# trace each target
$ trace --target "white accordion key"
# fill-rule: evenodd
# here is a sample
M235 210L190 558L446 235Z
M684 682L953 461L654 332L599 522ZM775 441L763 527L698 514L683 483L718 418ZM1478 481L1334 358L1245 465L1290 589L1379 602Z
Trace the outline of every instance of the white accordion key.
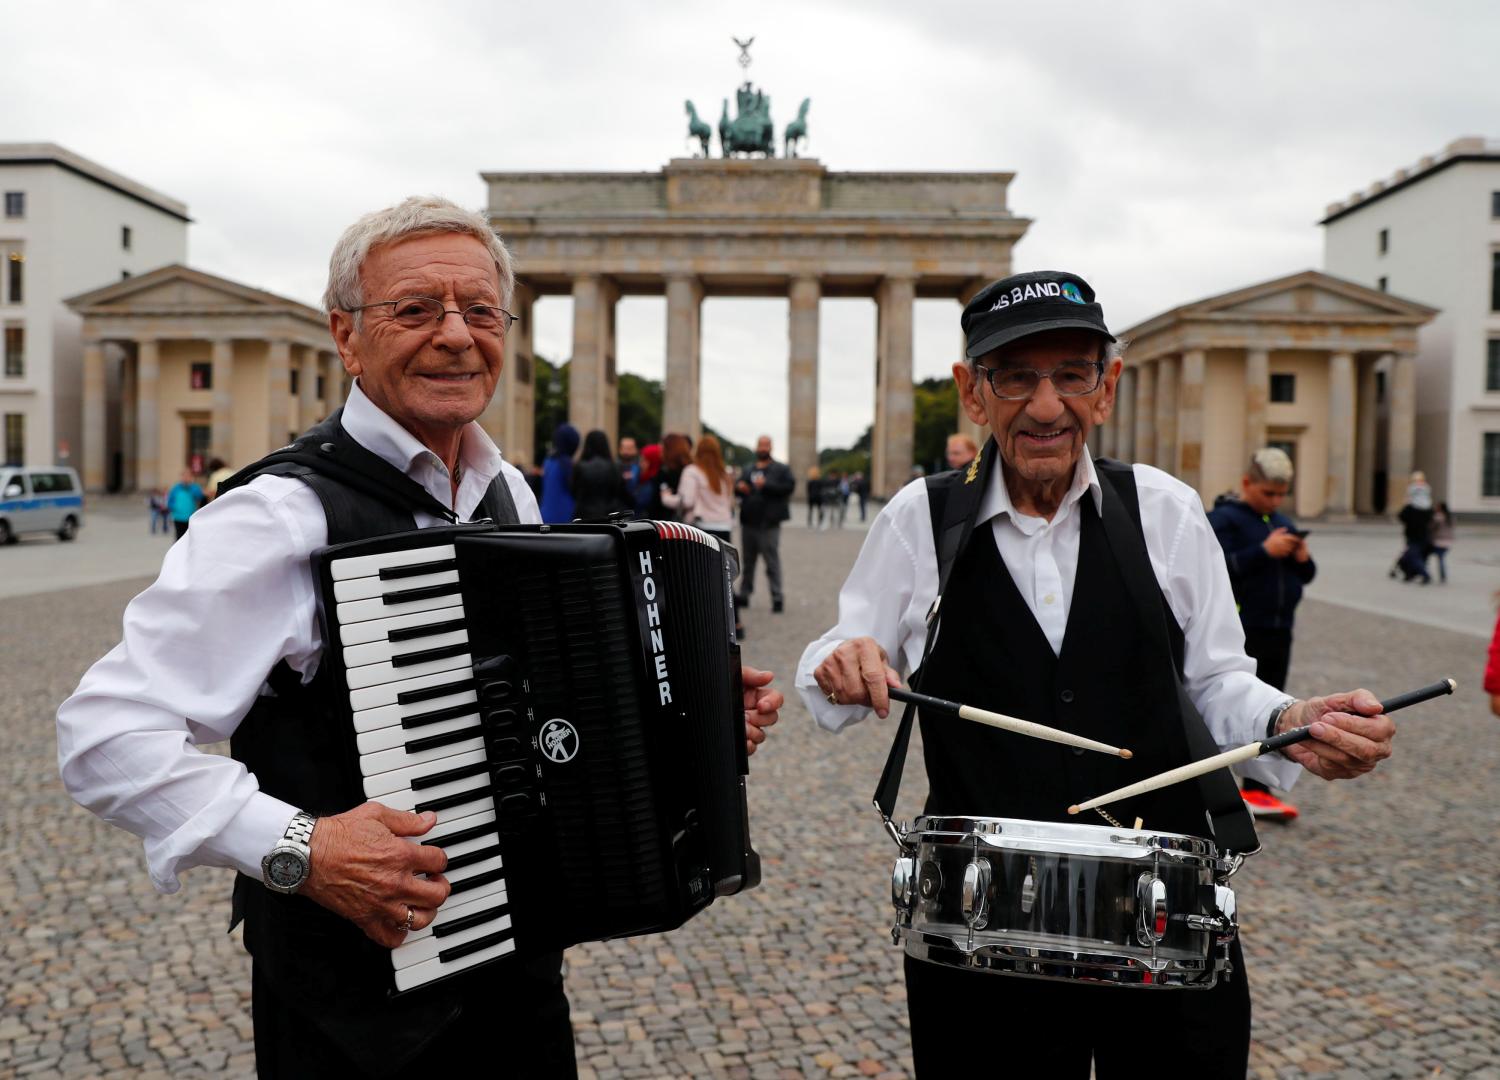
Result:
M432 650L468 644L467 630L461 629L398 641L385 639L343 648L345 668L352 669L372 663L406 661L409 666L413 657Z
M410 794L414 802L463 790L465 786L474 786L476 779L488 785L487 755L481 750L448 756L436 763L406 767L366 777L363 783L367 796L399 809L411 809L386 802L385 795L404 792ZM472 769L472 775L439 781L437 777L456 770L468 772ZM481 765L485 771L479 772Z
M377 619L338 627L339 643L346 648L379 640L388 640L391 631L408 631L430 626L435 627L448 623L461 623L464 618L464 611L461 605L456 603L456 598L449 598L455 602L446 607Z
M357 734L356 742L360 755L375 755L381 752L398 748L408 749L408 744L429 738L453 735L459 732L479 728L479 716L476 705L471 707L459 707L465 709L464 714L438 722L407 728L398 722ZM385 769L370 769L366 773L385 771Z
M435 958L395 971L395 983L398 991L410 990L510 953L516 949L513 937L507 937L495 944L449 961Z
M381 570L389 570L451 560L455 558L455 547L451 544L411 548L374 555L349 557L334 560L329 564L330 576L335 582L351 578L377 576Z
M414 732L420 730L420 726L407 729L401 729L402 722L408 720L421 720L435 727L437 720L461 717L478 717L477 693L471 689L402 705L394 702L354 713L354 726L357 733L370 733L392 727ZM449 678L449 673L443 673L440 680ZM385 747L371 746L369 752Z
M433 659L411 664L400 664L396 662L374 663L355 668L346 668L345 677L346 685L352 691L387 683L460 669L471 670L472 661L465 642L462 651L452 655L439 655ZM439 654L447 650L438 650Z
M404 679L398 682L389 682L351 691L349 695L351 709L357 716L363 711L400 704L397 697L405 692L433 691L433 696L410 704L415 712L422 712L439 699L435 688L452 685L454 694L468 693L472 696L474 691L471 673L460 670L453 670ZM356 718L356 729L363 729Z
M373 598L383 598L387 604L398 603L401 595L438 586L457 585L459 578L456 570L449 569L420 575L390 579L375 577L354 578L334 583L334 599L340 603Z
M398 972L418 964L436 959L441 951L511 929L511 918L508 912L502 913L499 904L488 908L483 904L475 904L473 910L462 913L476 921L464 929L443 937L427 936L416 941L407 940L392 952L393 964Z

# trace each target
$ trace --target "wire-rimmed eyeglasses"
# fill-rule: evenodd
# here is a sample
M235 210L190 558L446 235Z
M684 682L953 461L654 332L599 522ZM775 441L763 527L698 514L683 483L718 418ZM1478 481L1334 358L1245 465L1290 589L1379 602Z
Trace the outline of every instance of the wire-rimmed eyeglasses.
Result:
M434 329L448 313L459 315L470 329L504 334L519 318L499 306L484 304L473 304L462 310L445 308L441 302L431 297L412 296L398 299L371 303L348 309L351 312L359 312L369 308L387 306L391 308L391 317L400 326L413 330Z
M1082 396L1093 392L1101 384L1105 361L1076 359L1063 361L1049 370L1044 371L1026 367L1000 367L978 366L977 370L983 374L995 395L1004 400L1024 400L1030 398L1037 390L1043 377L1050 380L1058 397Z

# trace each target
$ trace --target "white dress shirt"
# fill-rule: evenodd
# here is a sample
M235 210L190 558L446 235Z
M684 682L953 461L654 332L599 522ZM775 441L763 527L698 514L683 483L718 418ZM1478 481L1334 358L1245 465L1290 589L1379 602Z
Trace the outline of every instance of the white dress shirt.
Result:
M199 745L228 739L249 710L275 664L283 658L309 682L323 653L309 555L327 542L326 517L313 489L291 477L263 476L215 500L193 515L189 531L167 551L158 579L126 607L121 643L91 667L57 716L60 772L72 797L99 816L142 837L152 884L165 893L179 889L178 873L195 865L230 866L259 879L261 858L273 847L298 808L261 792L254 776L232 758L198 750ZM455 498L447 469L440 458L367 399L356 381L343 410L342 425L354 440L409 476L465 521L471 518L495 476L504 475L522 523L540 522L536 501L519 470L503 462L499 450L476 422L464 428L460 450L460 485ZM422 528L444 522L418 512L415 521Z
M1244 653L1244 638L1222 552L1194 489L1158 469L1137 463L1134 467L1145 542L1155 575L1185 636L1185 687L1218 745L1226 750L1264 737L1271 708L1292 698L1255 678L1255 662ZM839 595L839 622L803 652L795 683L805 705L820 725L834 732L869 715L867 708L830 704L816 684L813 671L843 640L871 636L886 650L893 668L905 675L920 663L926 632L925 618L937 593L937 561L925 481L917 480L904 487L879 514ZM991 469L989 486L981 499L976 527L989 522L1002 560L1055 653L1061 650L1076 578L1081 532L1080 499L1087 495L1100 510L1103 494L1092 461L1085 450L1069 490L1051 521L1015 510L999 468ZM1269 755L1241 766L1242 771L1278 788L1289 789L1302 769L1279 755Z

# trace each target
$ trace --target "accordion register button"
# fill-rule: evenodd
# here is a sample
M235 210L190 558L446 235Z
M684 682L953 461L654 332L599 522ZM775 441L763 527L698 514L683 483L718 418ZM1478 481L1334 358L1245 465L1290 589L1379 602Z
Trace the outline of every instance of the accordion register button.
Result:
M513 696L514 690L513 683L507 680L494 680L485 682L480 686L479 693L484 700L498 702L508 700Z
M502 796L500 800L500 807L503 812L517 812L529 809L532 801L531 795L526 792L516 792Z
M502 760L521 756L522 751L522 742L517 738L506 737L497 739L491 743L492 755L497 758Z
M527 771L523 766L517 765L503 766L495 771L495 779L500 786L510 788L525 785L527 781Z
M485 710L482 718L485 724L496 726L503 726L518 722L519 716L516 710L511 708L502 707Z

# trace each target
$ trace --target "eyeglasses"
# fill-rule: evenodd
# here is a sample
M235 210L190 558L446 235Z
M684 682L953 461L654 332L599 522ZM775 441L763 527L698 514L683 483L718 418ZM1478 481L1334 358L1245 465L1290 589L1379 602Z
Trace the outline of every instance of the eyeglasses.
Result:
M388 301L377 302L348 309L352 313L375 307L390 306L392 319L402 327L415 330L434 329L446 315L450 313L459 315L470 329L504 334L519 318L496 305L474 304L462 310L447 309L435 298L415 296Z
M1047 372L1025 367L996 367L980 366L976 369L983 374L995 395L1004 400L1024 400L1030 398L1037 390L1043 377L1049 379L1058 397L1070 397L1086 395L1097 389L1101 382L1105 361L1076 359L1063 361Z

